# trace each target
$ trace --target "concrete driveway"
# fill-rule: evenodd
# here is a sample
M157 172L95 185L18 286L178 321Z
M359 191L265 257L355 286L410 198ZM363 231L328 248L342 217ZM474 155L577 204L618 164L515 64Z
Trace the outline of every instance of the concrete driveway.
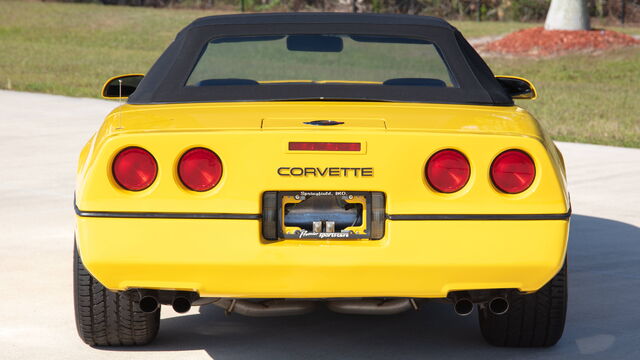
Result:
M558 144L566 159L574 212L569 250L570 304L565 334L557 346L549 349L500 349L487 346L480 336L476 316L458 317L447 304L431 304L419 312L387 317L361 317L322 312L291 318L247 318L236 315L226 317L220 309L207 306L179 316L164 306L160 333L154 344L141 348L93 349L83 344L76 334L72 303L72 269L73 219L72 200L76 159L81 147L116 103L100 100L0 91L0 346L0 359L138 359L212 358L219 359L403 359L426 358L476 359L491 358L544 359L590 358L603 359L640 359L640 151L640 150L567 143Z

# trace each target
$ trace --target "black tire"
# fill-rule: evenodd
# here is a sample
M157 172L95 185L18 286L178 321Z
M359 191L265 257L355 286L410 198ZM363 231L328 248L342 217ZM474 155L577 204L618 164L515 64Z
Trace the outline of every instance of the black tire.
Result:
M566 259L563 267L548 283L535 293L529 294L513 294L509 296L509 309L507 313L502 315L494 315L485 307L479 311L480 326L483 337L491 345L503 347L547 347L555 345L561 337L564 329L567 306L567 266Z
M108 290L91 275L84 266L74 244L74 303L77 331L82 340L90 346L131 346L148 344L155 338L158 332L160 320L160 308L151 313L145 313L140 309L139 304L123 293L117 293Z

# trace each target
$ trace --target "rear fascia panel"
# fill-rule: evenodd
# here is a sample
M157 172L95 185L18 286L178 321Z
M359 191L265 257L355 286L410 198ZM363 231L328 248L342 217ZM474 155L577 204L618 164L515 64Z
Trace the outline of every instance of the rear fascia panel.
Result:
M96 218L77 217L77 239L84 264L101 283L113 290L133 288L173 289L199 292L201 296L262 298L277 297L369 297L388 296L411 297L446 297L449 291L500 288L515 288L526 292L538 290L559 270L564 260L569 221L563 220L527 221L386 221L385 237L379 241L291 240L276 242L260 241L260 222L256 220L131 219Z
M562 176L541 140L525 136L515 136L438 133L422 131L312 131L278 130L268 131L230 130L202 132L185 131L160 133L126 133L106 138L88 160L84 169L80 172L76 192L78 208L84 211L222 213L260 214L262 193L266 191L336 190L351 191L381 191L387 194L387 214L528 214L565 213L568 209ZM531 187L522 193L514 195L503 194L494 188L489 177L489 168L494 158L503 151L512 148L524 150L535 160L536 177ZM424 167L430 156L440 150L449 148L459 150L467 156L472 167L469 183L461 191L451 194L438 193L430 187L424 176ZM113 157L121 150L130 146L139 146L152 153L158 164L157 180L146 190L134 192L121 189L114 180L111 171ZM184 187L177 176L177 163L181 155L191 147L204 147L215 151L223 163L222 179L213 190L205 192L193 192ZM287 147L289 141L311 141L358 142L365 144L366 153L290 152ZM277 174L280 167L321 168L373 168L373 176L354 176L352 171L346 176L284 176Z

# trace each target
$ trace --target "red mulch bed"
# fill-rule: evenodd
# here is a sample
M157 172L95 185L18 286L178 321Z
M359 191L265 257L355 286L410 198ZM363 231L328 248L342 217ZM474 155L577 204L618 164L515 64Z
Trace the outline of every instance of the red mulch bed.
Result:
M495 41L482 45L479 50L490 53L518 56L530 56L547 57L577 52L600 52L606 50L623 47L640 45L640 41L628 35L614 31L604 30L576 31L546 30L542 27L537 27L517 31Z

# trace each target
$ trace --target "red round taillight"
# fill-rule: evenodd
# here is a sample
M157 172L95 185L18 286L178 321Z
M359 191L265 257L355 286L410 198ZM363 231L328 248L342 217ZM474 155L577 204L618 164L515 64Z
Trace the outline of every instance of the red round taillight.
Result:
M518 150L507 150L496 157L491 166L491 177L494 184L498 189L505 193L514 194L522 192L529 188L535 177L535 166L533 161L529 155L522 151Z
M222 174L222 166L220 158L212 151L204 148L195 148L186 152L179 161L178 170L180 179L185 186L191 190L196 191L206 191L211 189L216 186L220 179Z
M149 187L155 180L157 173L157 164L153 156L147 151L138 147L129 147L117 154L114 160L112 168L113 175L117 183L126 190L137 191L143 190Z
M451 193L461 190L467 183L470 176L470 166L468 161L463 154L455 150L448 149L439 151L431 157L427 163L426 172L426 176L429 183L435 190L445 193Z

